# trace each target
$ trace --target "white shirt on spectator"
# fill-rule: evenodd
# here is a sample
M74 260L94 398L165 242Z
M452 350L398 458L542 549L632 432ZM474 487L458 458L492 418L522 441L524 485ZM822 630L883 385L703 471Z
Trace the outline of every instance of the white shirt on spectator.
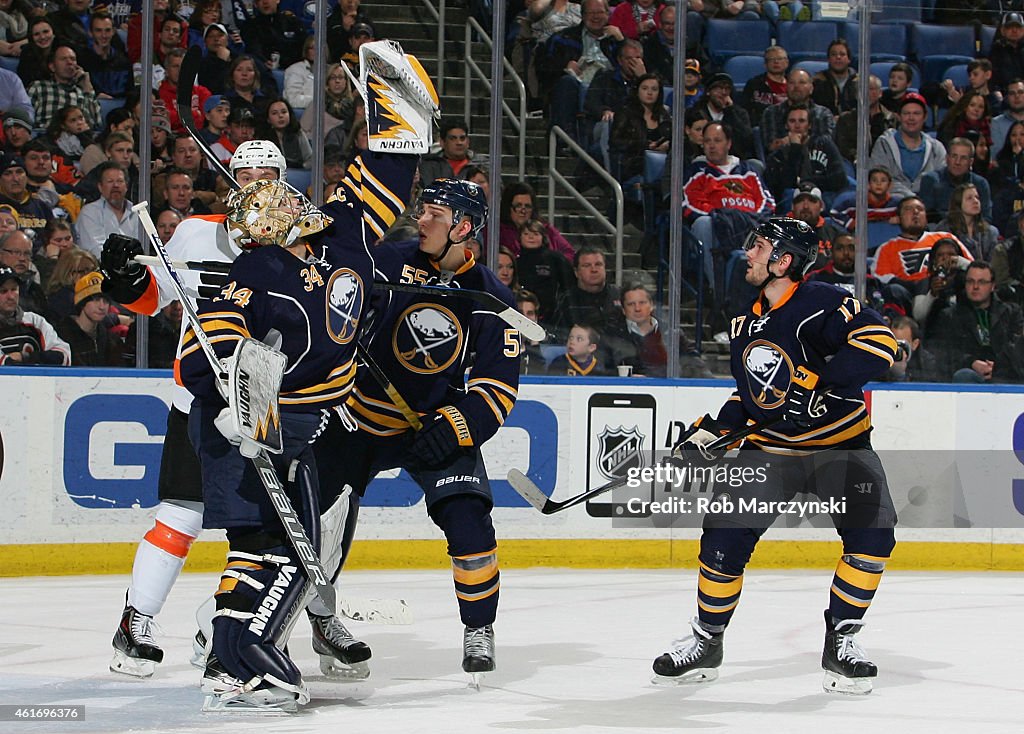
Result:
M105 199L101 198L82 207L75 225L78 232L79 246L92 254L99 260L103 243L109 234L117 233L132 237L138 237L139 222L137 216L132 210L133 203L126 199L123 214L119 216L115 210L109 206Z

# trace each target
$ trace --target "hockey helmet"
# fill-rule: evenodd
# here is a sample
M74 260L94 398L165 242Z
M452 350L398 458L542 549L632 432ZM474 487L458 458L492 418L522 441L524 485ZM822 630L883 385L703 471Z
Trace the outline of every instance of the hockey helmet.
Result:
M264 140L250 140L240 143L231 157L229 164L229 170L234 178L238 169L255 168L274 168L278 170L280 182L286 180L287 163L283 155L274 143Z
M753 229L747 237L743 249L750 250L758 236L770 241L772 248L769 263L777 262L784 254L791 254L792 262L785 276L797 281L802 279L815 263L819 248L819 239L813 228L804 221L786 217L774 217Z
M420 206L427 203L451 208L453 215L453 223L457 223L464 217L470 219L473 226L471 237L478 238L486 222L488 207L486 197L482 188L478 184L468 181L440 177L422 189L419 201Z
M232 237L241 249L249 249L270 245L288 247L298 240L326 229L334 221L318 209L300 192L282 181L258 180L232 193L228 199L227 224Z

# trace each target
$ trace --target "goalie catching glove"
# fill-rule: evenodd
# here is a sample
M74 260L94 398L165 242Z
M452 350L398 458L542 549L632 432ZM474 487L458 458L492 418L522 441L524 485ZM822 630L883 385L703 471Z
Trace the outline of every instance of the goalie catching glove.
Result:
M794 371L793 378L786 396L785 411L787 420L800 429L806 429L826 415L827 409L825 402L825 393L818 387L819 379L818 375L811 371L807 367L801 366Z
M726 453L726 448L712 451L708 450L707 446L727 434L728 430L709 415L706 414L691 425L682 435L679 442L673 447L672 457L689 464L697 464L714 463Z
M428 416L423 421L423 428L415 434L409 449L409 453L416 463L426 468L437 468L445 465L461 451L474 445L472 434L467 418L454 406L444 406Z

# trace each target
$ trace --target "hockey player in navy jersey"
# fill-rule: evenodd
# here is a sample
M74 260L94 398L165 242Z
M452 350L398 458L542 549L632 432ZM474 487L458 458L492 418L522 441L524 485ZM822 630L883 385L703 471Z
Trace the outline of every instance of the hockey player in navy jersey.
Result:
M463 669L475 678L495 668L493 627L498 603L499 575L495 534L491 520L492 496L479 447L497 432L517 399L520 344L518 332L492 313L479 311L469 299L379 290L368 351L422 422L422 430L412 432L408 419L370 375L360 372L348 407L360 430L348 435L336 420L317 444L317 458L338 486L351 485L360 495L379 470L404 467L424 491L428 515L446 535L464 634ZM378 246L374 252L378 277L395 282L483 290L496 295L511 307L515 304L511 293L489 269L477 263L465 245L485 225L487 206L483 191L475 183L441 178L424 187L415 211L419 235L417 240ZM346 442L343 459L336 442Z
M739 600L745 567L758 541L786 505L761 506L760 502L785 502L798 492L816 493L822 500L846 500L841 510L830 513L844 545L831 586L822 659L825 690L853 694L867 694L878 671L855 641L895 543L894 532L896 517L881 463L869 444L871 424L863 393L864 383L882 376L893 363L898 345L879 314L865 307L845 290L823 283L801 281L818 254L817 236L807 223L776 217L754 229L746 243L748 258L746 281L760 290L759 296L731 321L731 369L737 388L714 419L706 414L685 433L674 454L687 462L706 465L721 460L721 452L708 452L704 447L719 437L750 425L782 419L749 436L734 461L737 467L764 468L766 479L727 489L734 511L706 515L700 544L696 618L691 622L692 636L675 642L670 650L654 660L655 682L701 682L715 679L723 658L723 636ZM757 509L744 516L741 501L754 500Z

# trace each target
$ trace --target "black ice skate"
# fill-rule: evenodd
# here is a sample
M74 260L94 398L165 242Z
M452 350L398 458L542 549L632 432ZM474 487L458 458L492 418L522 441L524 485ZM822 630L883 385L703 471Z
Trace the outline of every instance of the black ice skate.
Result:
M205 664L203 676L200 683L200 687L203 693L209 695L219 695L232 690L241 688L243 683L226 671L212 650L205 658Z
M463 670L472 676L472 685L478 689L484 673L490 672L495 669L495 652L494 633L492 625L487 625L482 627L475 628L467 626L464 631L464 655L462 663Z
M877 677L877 666L866 658L866 654L853 637L865 626L861 620L845 620L834 623L827 609L824 614L826 626L825 642L822 657L822 666L825 673L823 685L825 691L854 695L866 695L872 691L872 678Z
M151 632L154 623L152 617L142 614L130 606L126 606L123 612L120 624L113 638L114 656L109 666L110 671L138 677L149 677L153 675L156 665L163 660L163 652L156 644Z
M370 675L369 665L365 662L371 658L372 652L367 644L355 638L335 616L318 616L308 613L312 631L312 648L320 657L320 667L323 674L331 678L365 679Z
M721 665L723 657L723 632L713 633L706 630L695 617L691 622L692 636L673 641L672 649L658 657L653 664L655 675L652 682L662 685L672 685L714 681L718 676L717 668Z

